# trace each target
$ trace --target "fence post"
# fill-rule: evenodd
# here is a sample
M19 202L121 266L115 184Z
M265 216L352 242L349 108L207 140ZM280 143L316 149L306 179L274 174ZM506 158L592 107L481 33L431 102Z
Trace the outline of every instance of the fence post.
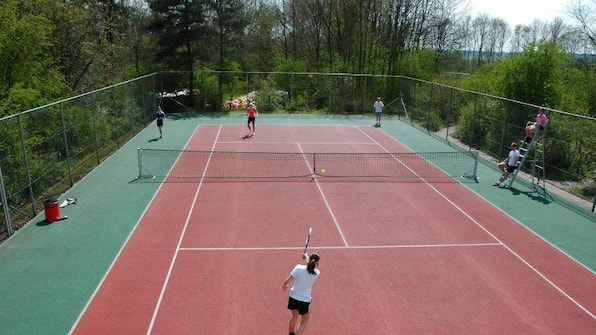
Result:
M73 176L69 152L69 147L67 135L67 128L65 122L64 112L62 108L60 111L60 116L62 125L62 129L64 144L64 148L65 150L68 173L71 188L74 184Z
M368 75L367 75L365 76L364 77L364 83L362 99L362 116L363 118L366 113L366 100L367 89Z
M120 135L118 119L120 115L119 110L121 109L116 110L116 103L115 96L116 94L114 86L110 91L111 94L110 98L111 102L110 111L112 114L112 118L114 121L114 131L115 141L117 145L117 147L119 150L121 146L120 143Z
M477 122L478 99L478 95L474 95L474 105L472 123L470 131L468 131L469 135L468 144L469 142L469 148L471 151L473 147L472 144L474 137L476 126L475 122ZM486 144L486 139L484 141Z
M418 108L417 107L417 103L418 83L415 83L414 86L412 97L412 99L413 103L411 104L413 108L409 108L410 110L410 124L413 125L414 120L414 116L417 112Z
M11 222L10 217L10 212L8 204L7 199L4 183L2 172L0 166L0 196L2 200L2 206L4 210L4 215L8 236L10 236L14 233Z
M19 131L21 143L21 148L23 156L23 161L26 172L27 180L27 186L29 193L32 209L32 217L36 216L35 198L32 185L31 173L30 172L28 158L25 141L24 132L21 117L22 114L18 114L17 118L19 127Z
M507 104L508 103L504 102L503 115L503 120L501 134L501 139L499 149L499 159L500 161L503 156L503 149L505 145L505 136L507 120Z
M96 155L96 160L98 166L101 163L100 152L98 135L96 117L98 113L101 113L101 108L99 104L98 104L92 96L91 109L91 119L93 130L94 143L94 147Z
M449 134L450 120L452 108L453 100L453 88L449 88L450 95L449 96L449 103L447 111L446 120L446 132L445 139L448 143L449 141Z
M431 83L430 91L430 95L428 105L429 105L428 112L426 118L426 129L428 133L430 130L430 117L433 112L433 98L434 88L434 84Z

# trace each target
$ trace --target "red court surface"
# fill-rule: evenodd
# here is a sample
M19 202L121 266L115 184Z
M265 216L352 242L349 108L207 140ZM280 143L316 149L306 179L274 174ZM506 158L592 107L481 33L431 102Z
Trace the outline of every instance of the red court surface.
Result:
M163 183L132 235L74 328L73 334L286 334L290 314L286 307L288 292L282 290L282 282L296 263L302 262L301 253L308 226L313 228L310 250L321 251L320 278L314 287L308 334L596 334L596 279L594 274L534 234L459 182L386 180L333 180L319 177L314 180L203 180ZM240 139L246 128L238 126L200 126L188 144L187 150L213 150L283 152L405 152L409 150L379 129L368 127L328 126L261 126L255 137L247 141ZM193 164L182 160L176 164Z

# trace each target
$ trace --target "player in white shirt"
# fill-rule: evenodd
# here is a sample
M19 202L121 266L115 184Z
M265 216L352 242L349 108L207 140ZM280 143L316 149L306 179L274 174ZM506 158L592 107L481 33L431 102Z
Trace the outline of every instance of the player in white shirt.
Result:
M297 264L283 283L283 289L285 290L289 288L292 281L294 285L290 288L288 305L287 308L292 312L292 316L289 322L289 335L302 335L308 323L309 317L309 308L312 298L312 286L319 277L320 271L317 267L320 259L320 253L314 252L309 256L305 252L305 259L308 259L307 264ZM301 316L300 322L298 325L298 317Z
M500 186L500 183L506 180L511 173L514 172L517 167L520 154L517 148L519 146L514 141L511 145L511 150L508 155L507 159L504 160L498 164L498 168L504 173L492 186Z
M384 108L384 104L379 95L373 106L375 114L376 120L376 124L373 126L377 127L380 127L381 118L382 112Z

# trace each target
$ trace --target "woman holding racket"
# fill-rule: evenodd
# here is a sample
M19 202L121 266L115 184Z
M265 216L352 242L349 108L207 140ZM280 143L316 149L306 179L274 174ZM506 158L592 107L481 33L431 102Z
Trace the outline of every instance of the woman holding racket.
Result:
M305 252L304 258L308 260L306 265L302 264L297 264L283 283L283 289L286 290L293 281L289 294L289 299L287 308L291 311L292 316L289 322L289 335L302 335L309 321L309 306L312 299L311 292L312 286L319 276L320 272L318 268L318 262L320 259L320 254L314 251L310 256ZM297 326L299 316L302 316L299 325Z
M249 132L247 136L251 136L251 137L255 135L255 122L256 118L258 115L258 111L254 103L250 102L252 103L249 103L249 107L247 109L247 115L248 119L247 124ZM252 124L252 130L251 127L251 122Z

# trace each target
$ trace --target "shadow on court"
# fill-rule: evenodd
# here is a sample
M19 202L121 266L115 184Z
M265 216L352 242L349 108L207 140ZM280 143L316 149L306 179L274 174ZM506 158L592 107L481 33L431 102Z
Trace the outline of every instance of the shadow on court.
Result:
M44 220L37 222L36 225L37 226L41 227L50 225L56 222L51 222L44 219Z
M526 191L522 191L514 187L510 187L509 190L511 191L512 195L518 196L519 195L525 195L531 200L545 204L549 204L553 202L552 198L543 190L541 189L537 189Z

